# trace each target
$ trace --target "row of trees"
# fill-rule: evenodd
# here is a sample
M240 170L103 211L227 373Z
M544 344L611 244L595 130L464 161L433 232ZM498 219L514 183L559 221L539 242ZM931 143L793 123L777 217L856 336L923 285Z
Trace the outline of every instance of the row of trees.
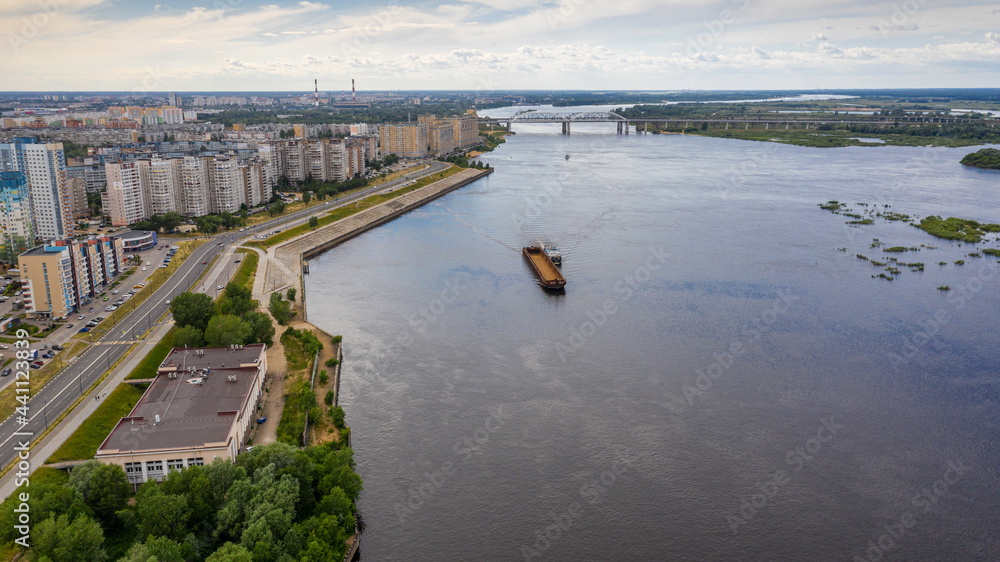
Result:
M32 545L27 557L34 561L64 561L187 562L323 561L344 559L347 538L355 532L355 504L363 483L354 470L353 451L336 443L301 450L283 443L273 443L240 455L234 463L218 458L212 464L172 471L163 482L146 481L132 498L133 489L121 467L92 461L74 468L67 481L32 481ZM0 511L4 539L11 542L18 519L15 501L7 501Z
M288 301L284 300L280 292L274 292L270 295L269 308L270 313L279 324L284 325L288 323L296 314L292 306L297 292L295 288L289 288L287 292Z
M171 302L170 308L177 325L172 339L174 347L224 347L236 344L242 345L257 343L272 345L275 331L271 318L265 313L257 311L259 303L251 298L252 294L250 289L242 285L232 282L227 285L217 305L207 294L186 292L179 295Z

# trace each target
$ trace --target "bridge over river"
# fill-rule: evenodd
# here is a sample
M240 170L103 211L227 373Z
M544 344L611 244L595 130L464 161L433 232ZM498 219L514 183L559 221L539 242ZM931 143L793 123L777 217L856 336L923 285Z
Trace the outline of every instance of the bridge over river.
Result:
M561 124L563 134L570 135L572 123L617 123L617 134L628 134L633 127L636 133L646 131L650 122L657 125L684 124L685 128L703 123L708 123L719 126L742 125L747 129L752 124L763 124L767 129L771 126L789 128L794 125L800 125L808 128L826 124L933 124L956 123L990 123L996 127L997 120L951 116L930 116L834 115L826 117L802 116L775 114L763 114L748 116L731 116L696 118L677 117L657 118L627 118L615 112L587 112L561 113L527 110L508 117L479 117L479 125L501 125L509 131L514 123L556 123Z

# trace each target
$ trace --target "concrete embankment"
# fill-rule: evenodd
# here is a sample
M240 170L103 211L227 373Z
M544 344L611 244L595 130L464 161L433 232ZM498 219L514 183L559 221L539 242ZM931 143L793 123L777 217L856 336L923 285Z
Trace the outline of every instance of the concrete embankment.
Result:
M385 223L430 201L492 173L493 169L480 170L474 169L465 169L449 177L358 213L277 246L274 251L276 257L284 263L290 271L301 271L301 259L307 259L341 243L370 229Z

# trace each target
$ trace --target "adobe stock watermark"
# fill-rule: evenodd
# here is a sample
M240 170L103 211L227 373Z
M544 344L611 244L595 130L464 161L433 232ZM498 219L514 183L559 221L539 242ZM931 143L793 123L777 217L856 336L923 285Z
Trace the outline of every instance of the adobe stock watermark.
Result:
M560 24L565 22L578 11L579 7L586 3L588 0L560 0L558 8L549 9L545 13L547 21L551 29L555 30Z
M783 470L776 470L770 477L763 482L758 482L755 487L758 491L743 498L739 508L726 514L726 520L734 534L739 534L740 528L747 525L760 511L764 509L779 492L790 480L789 474ZM825 444L832 440L845 425L836 422L834 415L826 418L820 418L820 424L816 432L816 436L806 440L804 445L797 446L785 454L785 463L792 467L793 472L799 472L823 450Z
M994 278L1000 266L990 260L983 260L976 265L977 273L962 285L952 288L948 293L946 300L951 309L950 313L947 307L941 307L929 318L923 321L918 321L917 326L910 335L903 338L903 344L899 352L889 352L886 356L893 370L898 372L912 360L918 353L922 349L937 337L941 329L951 321L954 313L962 309L977 295L983 290L984 282Z
M717 18L703 22L704 30L693 36L688 37L686 52L689 57L696 59L700 57L705 50L716 44L719 38L724 32L727 26L736 22L738 14L743 12L750 7L750 0L729 0L736 10L727 8L722 10Z
M588 340L596 334L599 328L603 327L619 310L620 303L631 299L639 288L649 282L652 277L652 273L662 268L671 254L664 251L662 247L656 248L649 248L647 257L644 264L636 267L631 273L615 283L612 289L615 297L604 300L600 307L591 310L586 313L587 318L577 325L570 328L570 334L566 342L556 342L555 350L561 361L565 363L571 355L582 349Z
M490 442L491 435L500 430L506 423L512 419L512 414L505 411L501 403L486 419L482 424L471 433L456 442L452 449L455 458L445 459L437 469L424 473L424 479L419 484L408 489L405 501L395 503L394 510L399 524L404 524L408 518L422 508L426 501L433 497L459 469L460 465L466 464Z
M852 556L852 562L876 562L880 560L889 552L897 548L909 530L914 528L919 522L918 514L928 514L948 493L973 467L960 459L949 461L941 478L936 480L929 486L923 488L914 495L911 501L912 509L905 510L894 520L875 529L875 538L869 540L863 554Z
M597 503L632 465L641 458L626 451L613 462L609 468L582 486L579 492L580 500L571 502L566 509L560 512L550 512L534 532L534 541L530 544L521 544L520 551L525 561L541 557L557 541L584 515L586 505L592 505Z
M22 47L36 37L41 30L49 25L53 18L57 16L65 5L69 3L69 0L36 0L40 10L35 12L29 17L26 16L21 19L20 33L10 32L7 33L8 41L13 51L17 54Z
M399 12L402 8L397 0L390 0L384 7L371 13L366 24L357 28L353 38L348 42L340 44L342 55L346 58L358 55L371 44L374 38L385 32L394 15Z
M880 18L876 25L871 27L881 33L884 39L888 39L889 35L892 31L913 31L919 29L916 24L911 23L911 17L919 11L921 7L928 0L904 0L901 2L894 2L892 5L892 13L887 20L884 18Z
M799 298L787 289L782 289L770 307L758 316L748 321L739 333L739 337L735 339L721 352L714 352L711 361L704 367L696 370L693 382L684 384L681 389L684 399L668 395L665 407L675 412L693 405L696 398L702 398L748 349L749 345L758 340L761 336L769 331L780 315L788 311Z

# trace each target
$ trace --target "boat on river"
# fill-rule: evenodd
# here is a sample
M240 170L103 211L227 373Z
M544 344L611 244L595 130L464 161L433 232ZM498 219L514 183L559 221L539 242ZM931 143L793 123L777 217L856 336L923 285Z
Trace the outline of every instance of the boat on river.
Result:
M566 284L566 280L542 246L524 247L522 253L525 258L531 266L541 285L546 288L555 290L564 288Z

